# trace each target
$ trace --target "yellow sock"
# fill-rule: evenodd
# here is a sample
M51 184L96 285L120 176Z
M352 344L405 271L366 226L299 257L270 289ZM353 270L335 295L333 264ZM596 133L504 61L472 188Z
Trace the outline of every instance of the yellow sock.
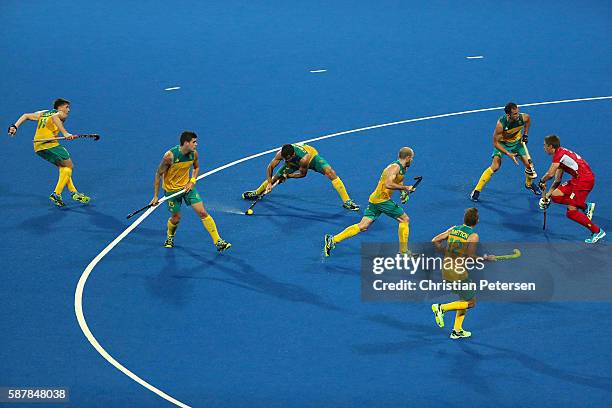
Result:
M467 309L469 304L465 301L456 301L450 303L444 304L440 307L442 307L443 312L455 310Z
M344 240L354 236L360 233L360 229L357 223L348 227L340 233L334 236L333 238L335 243L338 243Z
M338 193L339 194L342 201L345 202L350 199L350 198L343 183L339 177L338 177L332 181L332 185Z
M202 222L205 228L208 232L213 240L214 243L216 244L219 239L220 239L214 219L210 215L205 218L202 219Z
M531 187L533 182L533 180L527 173L525 176L525 182L528 187Z
M178 226L178 224L175 224L171 222L171 218L169 218L167 222L167 233L168 237L174 237Z
M482 174L480 179L476 187L474 189L481 192L484 187L489 181L494 172L493 171L489 166Z
M399 241L400 253L404 254L408 252L408 245L409 229L409 225L408 223L400 222L398 228L398 233Z
M269 181L265 180L262 183L255 191L256 194L259 195L263 193L268 184L268 182Z
M465 316L467 312L467 310L463 309L461 310L456 310L456 313L454 325L454 331L458 331L462 330L462 324L465 318Z
M74 185L72 178L70 177L66 185L66 186L71 193L75 193L78 191Z
M68 181L71 177L72 171L72 169L68 167L59 167L59 178L56 186L54 190L55 194L61 194L64 188Z

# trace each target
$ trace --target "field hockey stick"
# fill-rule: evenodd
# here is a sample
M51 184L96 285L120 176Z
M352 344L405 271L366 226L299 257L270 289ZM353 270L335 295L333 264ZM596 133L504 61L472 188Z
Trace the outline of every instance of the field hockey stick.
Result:
M543 214L543 230L547 229L546 228L547 216L547 209L544 209Z
M148 209L152 207L154 207L166 201L182 195L186 193L187 193L185 188L182 188L184 189L175 192L170 195L167 195L161 198L155 205L151 204L148 204L148 205L133 212L129 214L128 214L126 218L128 219L139 213Z
M495 259L498 260L503 260L514 259L518 258L522 255L520 250L518 249L514 249L512 254L504 255L499 255L495 256Z
M408 201L410 194L414 192L417 186L419 185L423 178L422 176L417 176L413 179L417 181L413 184L413 190L409 191L402 191L400 195L401 200L402 204L404 204Z
M79 135L73 135L75 139L76 138L87 138L95 140L93 141L97 141L101 138L99 134L81 134ZM68 138L64 136L62 137L43 139L36 139L32 141L34 142L48 142L61 140L65 140Z
M153 206L152 204L148 204L148 205L130 213L131 214L128 214L126 218L128 219L139 213L148 209Z
M521 142L523 147L525 151L529 166L532 173L529 177L533 179L537 178L537 174L534 167L533 162L530 155L527 145L525 142Z
M252 210L257 204L259 202L263 199L263 197L269 193L264 191L263 193L258 195L255 200L245 212L245 215L250 215L252 214ZM279 178L272 186L272 189L277 185L279 184L280 180Z

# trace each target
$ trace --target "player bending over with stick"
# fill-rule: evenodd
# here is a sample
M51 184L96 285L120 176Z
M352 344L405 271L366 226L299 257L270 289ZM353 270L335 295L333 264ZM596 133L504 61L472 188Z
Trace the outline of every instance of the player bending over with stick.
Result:
M595 203L585 201L588 195L594 187L595 177L589 165L581 156L570 150L560 146L560 138L556 135L549 135L544 138L544 151L552 157L552 163L549 169L539 182L541 188L546 190L546 182L554 177L555 179L549 190L540 200L540 209L545 210L550 204L551 200L556 203L567 205L567 217L585 227L591 232L592 236L584 240L588 243L595 243L604 237L607 233L591 221L594 213ZM561 185L563 172L570 174L572 178Z
M247 191L242 194L243 199L250 200L254 200L264 193L269 193L277 181L281 183L288 179L296 179L305 177L310 169L324 175L330 180L332 185L339 195L343 203L343 207L352 211L357 211L361 208L351 200L342 181L330 165L323 157L319 155L316 149L306 144L285 144L276 154L267 167L267 179L255 190L251 191ZM283 159L285 163L274 175L274 169Z
M174 237L181 218L181 202L191 206L200 218L205 228L210 235L218 251L222 252L230 248L231 244L220 238L214 219L206 211L199 194L195 187L199 170L198 154L196 150L197 146L197 136L194 132L184 131L180 137L180 144L172 148L165 153L154 177L154 196L149 205L158 205L158 198L160 177L163 181L163 187L166 197L184 189L184 193L166 201L171 215L167 223L167 237L164 246L170 248L174 247ZM190 179L189 170L192 166L193 170Z
M525 187L536 195L541 195L541 191L533 181L537 176L536 172L528 152L526 144L528 141L528 132L531 124L529 115L525 113L519 113L519 108L515 103L510 102L504 107L505 115L501 116L497 122L494 132L493 139L493 144L494 148L492 156L492 163L483 173L475 188L470 195L471 201L478 201L480 193L484 187L489 181L494 173L498 171L501 165L502 154L510 157L517 166L518 162L516 156L519 156L525 167Z
M397 160L388 165L383 171L376 188L369 198L368 206L365 211L364 216L358 224L351 225L340 233L334 236L327 234L324 238L324 252L325 256L329 256L336 244L367 230L372 223L383 213L398 221L399 252L403 254L408 254L409 222L409 217L400 206L391 199L392 194L396 190L408 192L415 190L412 185L405 186L403 182L407 169L411 164L414 158L414 153L412 149L408 147L404 147L400 149Z
M13 124L8 127L8 134L13 137L16 133L18 128L27 120L33 121L37 121L37 126L34 138L34 150L37 155L58 167L59 173L59 177L55 188L49 197L51 201L59 207L66 206L61 195L65 186L70 191L73 200L83 203L89 203L90 197L78 192L72 180L73 164L69 152L55 140L40 142L36 140L47 139L56 139L60 131L67 140L74 139L74 136L65 129L63 124L66 120L70 111L70 101L59 98L54 101L53 109L47 110L42 110L32 113L25 113Z
M434 237L431 242L439 249L445 251L445 261L442 265L447 266L446 258L450 258L454 261L447 264L454 265L457 258L463 258L461 264L465 266L465 258L475 258L479 237L474 228L477 224L479 219L478 210L474 208L467 208L464 214L464 225L454 226ZM444 304L432 304L432 309L438 327L444 328L444 314L449 311L456 311L454 326L450 335L450 339L457 339L471 337L471 332L464 330L462 326L468 309L472 308L476 305L475 290L453 290L452 292L458 295L460 300ZM459 281L466 283L472 282L469 278L467 269L463 266L459 272L459 268L442 268L443 279L450 282ZM496 261L495 256L484 256L485 260ZM446 248L443 247L446 241Z

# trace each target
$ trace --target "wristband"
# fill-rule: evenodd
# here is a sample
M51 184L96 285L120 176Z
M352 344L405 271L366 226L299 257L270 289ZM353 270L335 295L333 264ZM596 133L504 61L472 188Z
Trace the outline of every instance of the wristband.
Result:
M197 180L195 177L191 177L190 182L194 184L198 181Z

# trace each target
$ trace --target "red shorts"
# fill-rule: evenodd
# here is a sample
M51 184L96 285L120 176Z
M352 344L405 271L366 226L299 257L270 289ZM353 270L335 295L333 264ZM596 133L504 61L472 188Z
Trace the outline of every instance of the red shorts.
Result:
M568 204L582 209L586 208L586 200L588 195L592 190L594 186L594 179L582 180L577 180L573 179L569 181L562 184L558 188L564 195L567 199Z

